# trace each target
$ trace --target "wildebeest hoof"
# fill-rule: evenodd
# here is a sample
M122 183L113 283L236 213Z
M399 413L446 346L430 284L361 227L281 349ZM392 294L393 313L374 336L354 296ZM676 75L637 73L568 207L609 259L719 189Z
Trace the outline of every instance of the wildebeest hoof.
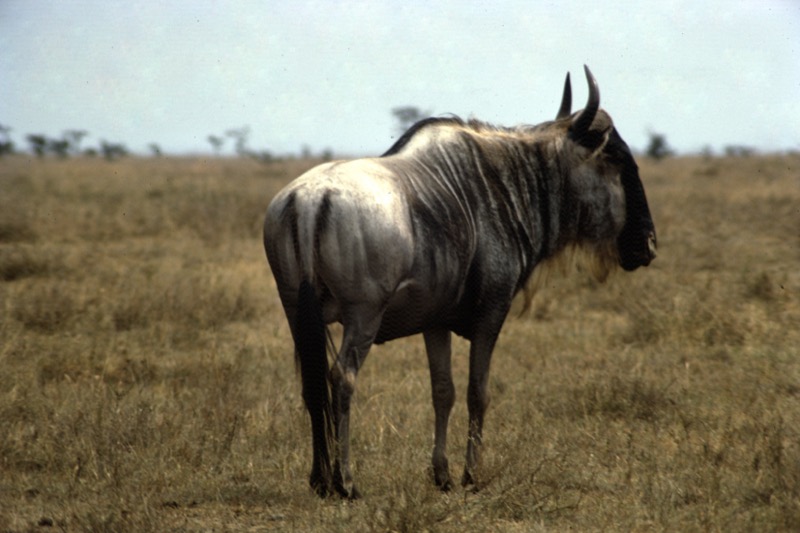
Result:
M325 498L332 494L331 488L331 484L330 480L321 475L315 474L310 475L309 483L311 488L320 498Z
M443 474L434 473L434 481L437 487L443 492L448 492L452 490L453 486L449 473L446 472Z
M450 492L453 488L453 484L448 474L447 476L442 479L438 476L435 476L435 483L438 488L443 492Z
M474 485L474 480L473 480L471 475L466 472L463 474L461 482L462 487L466 487L470 485Z
M465 470L461 480L461 484L463 488L467 491L472 492L478 492L478 486L471 472Z
M354 484L350 484L349 488L343 485L336 483L336 493L344 499L351 501L357 500L361 498L362 496L360 492Z

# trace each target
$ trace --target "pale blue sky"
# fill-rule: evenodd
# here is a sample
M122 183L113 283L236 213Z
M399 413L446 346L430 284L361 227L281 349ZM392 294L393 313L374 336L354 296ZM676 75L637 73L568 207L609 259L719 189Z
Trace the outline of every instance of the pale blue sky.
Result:
M223 1L0 0L0 124L12 127L12 139L25 148L24 135L34 132L58 137L64 129L87 129L90 135L83 144L96 145L101 138L143 153L151 141L171 153L210 151L206 136L248 124L251 149L296 154L304 144L316 152L330 147L336 154L365 155L384 152L397 134L391 108L412 104L435 114L452 113L504 125L535 123L555 117L566 70L572 71L575 109L583 106L587 92L581 65L589 64L600 84L602 106L610 112L623 136L633 148L644 149L650 130L666 134L669 143L682 152L740 144L764 150L800 149L800 3L795 0L629 1L606 2L456 1Z

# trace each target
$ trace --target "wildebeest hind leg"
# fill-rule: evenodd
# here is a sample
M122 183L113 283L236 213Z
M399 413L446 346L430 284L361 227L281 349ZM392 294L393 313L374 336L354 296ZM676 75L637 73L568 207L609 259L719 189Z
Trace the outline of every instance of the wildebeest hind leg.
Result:
M359 499L360 495L353 482L349 461L349 428L351 399L355 389L357 373L367 355L380 325L383 309L376 309L371 306L359 306L358 308L350 309L345 313L343 339L338 358L332 369L333 418L337 444L337 452L334 464L333 480L335 489L341 496L351 499Z

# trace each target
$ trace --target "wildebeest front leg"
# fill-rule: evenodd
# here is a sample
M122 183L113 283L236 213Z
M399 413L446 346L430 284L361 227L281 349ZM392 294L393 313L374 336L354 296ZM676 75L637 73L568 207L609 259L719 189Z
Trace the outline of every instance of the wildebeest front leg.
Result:
M452 488L446 452L447 432L450 413L454 403L455 393L451 369L451 335L449 331L443 329L424 332L424 339L429 363L433 403L435 414L435 442L432 457L432 463L434 479L437 486L446 492Z
M470 358L469 379L467 393L467 401L469 421L467 449L465 466L462 481L463 486L475 485L476 481L475 473L480 461L480 456L482 441L482 431L485 413L489 403L488 382L491 356L502 322L495 329L476 335L471 342L470 351Z

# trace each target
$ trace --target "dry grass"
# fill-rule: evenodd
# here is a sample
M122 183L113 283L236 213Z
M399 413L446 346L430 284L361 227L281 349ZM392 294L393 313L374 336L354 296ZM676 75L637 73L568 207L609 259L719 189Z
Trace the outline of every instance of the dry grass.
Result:
M495 354L480 491L441 494L433 487L428 469L433 417L425 358L419 337L375 347L360 376L354 408L353 466L366 498L356 503L316 499L307 487L310 447L288 333L260 244L260 219L271 195L311 162L258 163L223 160L36 161L19 157L0 162L0 531L70 530L113 531L305 530L310 531L787 531L800 529L800 268L800 159L797 155L720 159L682 158L642 164L642 172L659 234L660 256L650 268L597 285L578 274L550 282L535 298L530 314L508 320ZM454 366L459 394L451 426L450 457L454 475L464 466L466 343L458 341Z

